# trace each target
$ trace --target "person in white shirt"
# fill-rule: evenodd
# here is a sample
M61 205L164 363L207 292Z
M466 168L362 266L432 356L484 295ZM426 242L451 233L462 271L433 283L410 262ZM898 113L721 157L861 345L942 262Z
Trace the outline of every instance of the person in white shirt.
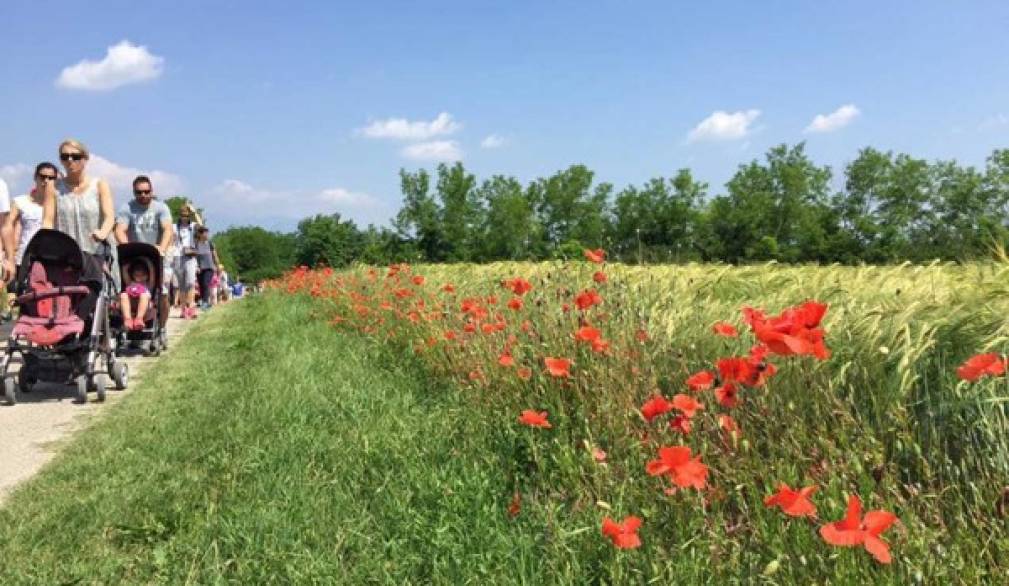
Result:
M6 219L9 214L10 208L10 199L8 187L4 180L0 178L0 226L6 223ZM13 282L15 276L12 272L4 271L0 271L0 280L4 285L3 290L6 291L7 285ZM3 296L3 312L0 316L0 319L7 320L11 319L10 306L7 299L8 295L4 292ZM2 266L7 268L8 262L3 262ZM0 253L0 257L4 256ZM0 259L5 261L7 259Z
M19 270L25 250L30 240L41 227L43 210L42 206L47 185L56 181L59 173L53 163L43 162L36 167L34 176L35 186L29 193L15 197L8 213L0 228L4 253L4 270L6 274L16 275Z

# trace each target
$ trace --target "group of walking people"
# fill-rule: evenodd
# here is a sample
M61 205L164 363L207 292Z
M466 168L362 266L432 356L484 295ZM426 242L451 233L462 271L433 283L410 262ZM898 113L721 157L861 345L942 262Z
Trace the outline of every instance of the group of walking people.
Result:
M40 163L35 167L33 188L26 194L11 198L5 183L0 178L0 235L3 244L2 279L9 289L14 285L27 244L40 228L55 229L70 236L85 254L85 273L109 270L124 296L141 297L150 294L135 285L139 282L130 268L126 272L127 283L121 282L115 254L117 243L142 242L155 246L163 258L163 275L160 313L162 326L167 322L170 305L174 302L182 318L197 318L197 293L203 307L208 308L228 293L228 276L210 238L209 231L192 204L184 203L175 222L168 206L157 199L151 179L143 175L137 176L132 183L133 198L115 211L112 191L106 181L86 173L91 153L81 141L67 139L60 144L58 151L63 173L51 162ZM108 255L112 256L112 266L104 266Z

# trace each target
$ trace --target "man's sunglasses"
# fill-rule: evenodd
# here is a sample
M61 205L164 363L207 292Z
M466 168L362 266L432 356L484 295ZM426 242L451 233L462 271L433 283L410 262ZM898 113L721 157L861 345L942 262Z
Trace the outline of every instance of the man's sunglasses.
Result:
M146 190L134 190L134 194L137 195L150 195L152 192L151 188Z
M39 174L37 179L44 181L56 181L57 179L57 175Z
M76 162L87 158L87 156L82 153L60 153L60 160L66 162L71 160Z

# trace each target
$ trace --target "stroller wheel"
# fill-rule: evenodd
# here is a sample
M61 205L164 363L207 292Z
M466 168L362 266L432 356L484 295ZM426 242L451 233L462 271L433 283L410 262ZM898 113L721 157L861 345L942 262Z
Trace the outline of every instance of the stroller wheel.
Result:
M75 377L76 391L76 398L78 403L83 404L87 404L87 397L89 382L88 375L82 374Z
M37 382L37 378L35 376L27 366L26 366L17 372L17 384L21 393L27 393L31 392L33 385Z
M110 374L112 379L115 384L117 389L122 390L126 389L128 384L129 368L125 362L117 361L110 367Z
M98 374L92 375L92 385L97 394L97 400L100 402L104 402L106 398L107 381L104 375Z
M4 379L4 395L9 405L15 405L17 400L16 392L17 388L15 381L11 376Z

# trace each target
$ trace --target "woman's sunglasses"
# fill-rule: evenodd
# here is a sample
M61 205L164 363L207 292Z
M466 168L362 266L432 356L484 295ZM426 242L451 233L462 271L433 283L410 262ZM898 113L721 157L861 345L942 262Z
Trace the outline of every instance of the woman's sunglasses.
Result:
M60 160L66 162L71 160L77 162L87 158L87 156L82 153L60 153Z
M57 175L39 174L37 177L38 180L45 181L45 182L52 181L56 181L57 179Z

